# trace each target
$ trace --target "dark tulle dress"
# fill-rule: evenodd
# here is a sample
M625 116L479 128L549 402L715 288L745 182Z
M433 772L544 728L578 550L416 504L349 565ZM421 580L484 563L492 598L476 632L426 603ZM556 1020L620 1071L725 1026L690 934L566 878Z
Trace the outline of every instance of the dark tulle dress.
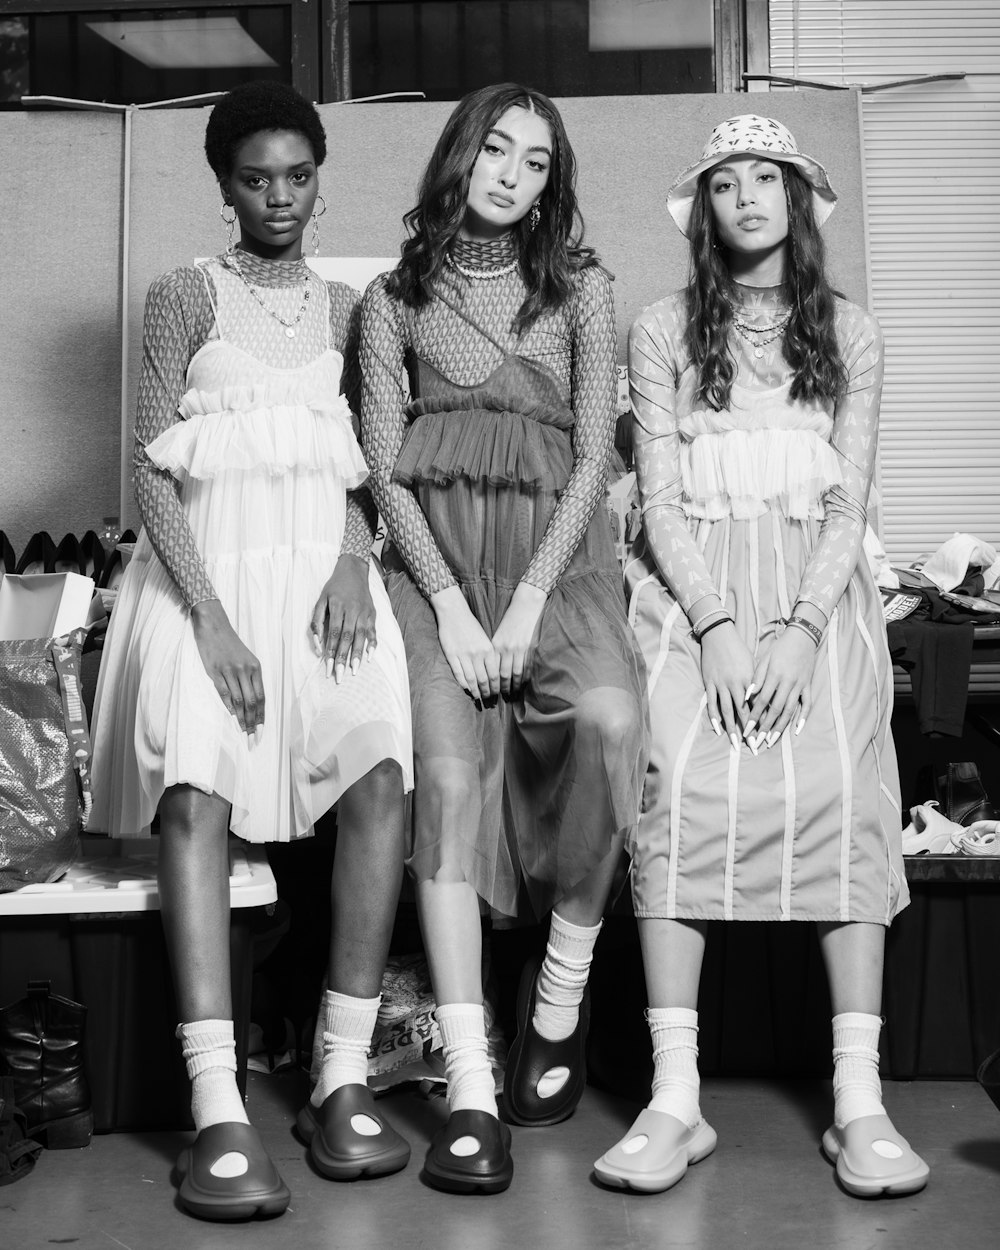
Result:
M459 687L441 649L434 612L396 551L386 552L389 596L404 637L411 682L416 780L415 807L429 800L420 776L441 763L478 792L480 819L463 833L460 857L465 876L496 913L514 915L523 892L539 917L607 855L614 834L635 828L649 746L644 664L626 617L621 582L606 510L600 505L543 610L530 679L516 697L482 708ZM413 490L442 554L485 632L492 637L535 551L573 468L573 412L561 395L556 377L544 364L510 352L484 382L471 388L457 384L411 353L409 423L392 480ZM442 824L433 812L417 811L410 869L418 880L433 877L443 859ZM468 323L468 333L496 341L484 328Z

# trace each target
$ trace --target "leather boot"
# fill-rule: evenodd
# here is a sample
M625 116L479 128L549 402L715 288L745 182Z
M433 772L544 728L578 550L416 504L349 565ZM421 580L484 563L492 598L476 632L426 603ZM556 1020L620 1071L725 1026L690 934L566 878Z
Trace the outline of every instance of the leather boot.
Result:
M959 825L968 826L976 821L997 819L997 814L982 783L977 765L973 762L956 762L947 764L945 773L937 778L938 796L940 804L948 819Z
M0 1068L13 1079L17 1107L26 1115L28 1136L50 1149L74 1148L88 1145L94 1128L89 1089L83 1067L83 1038L87 1008L50 992L48 981L29 981L27 997L0 1010Z

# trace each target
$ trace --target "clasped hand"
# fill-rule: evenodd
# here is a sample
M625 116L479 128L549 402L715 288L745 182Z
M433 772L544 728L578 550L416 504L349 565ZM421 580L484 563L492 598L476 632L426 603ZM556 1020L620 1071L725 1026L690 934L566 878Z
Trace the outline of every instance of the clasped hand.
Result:
M721 725L735 747L743 737L755 753L761 745L772 746L795 718L797 733L808 717L812 703L811 684L816 658L816 648L807 634L797 629L788 629L756 660L733 626L727 625L710 631L702 641L702 673L706 691L708 715L716 732L722 732Z
M540 618L546 599L545 592L526 583L520 583L515 590L509 606L492 638L485 631L457 587L450 587L432 596L431 602L437 618L439 641L456 681L473 697L486 702L501 694L508 696L515 694L528 679Z

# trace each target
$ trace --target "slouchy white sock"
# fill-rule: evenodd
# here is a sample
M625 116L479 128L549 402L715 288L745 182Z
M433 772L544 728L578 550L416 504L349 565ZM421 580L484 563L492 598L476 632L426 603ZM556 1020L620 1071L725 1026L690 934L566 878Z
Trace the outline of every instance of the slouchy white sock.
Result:
M321 1030L322 1050L317 1081L310 1098L312 1105L318 1109L332 1092L346 1084L367 1084L368 1070L368 1055L381 999L380 995L372 999L361 999L325 989L322 996L317 1023L317 1031Z
M209 1020L180 1024L175 1032L182 1044L182 1052L191 1086L191 1111L197 1132L215 1124L228 1122L249 1123L243 1100L236 1081L235 1035L233 1020Z
M838 1014L832 1018L834 1071L833 1086L835 1103L834 1116L836 1128L841 1129L854 1120L864 1116L885 1114L882 1102L879 1072L879 1038L882 1022L879 1016L854 1012Z
M495 1096L495 1082L489 1059L483 1007L479 1004L445 1004L437 1007L435 1014L442 1036L447 1086L447 1097L450 1110L481 1110L497 1118L498 1112Z
M655 1008L646 1012L653 1048L654 1071L650 1109L671 1115L693 1129L702 1119L699 1105L700 1081L697 1064L698 1056L698 1014L696 1010L684 1008Z
M602 921L594 926L578 926L564 920L553 910L551 917L546 952L536 983L536 1000L532 1023L539 1035L549 1041L563 1040L573 1033L579 1017L579 1009L587 984L595 944L602 927Z

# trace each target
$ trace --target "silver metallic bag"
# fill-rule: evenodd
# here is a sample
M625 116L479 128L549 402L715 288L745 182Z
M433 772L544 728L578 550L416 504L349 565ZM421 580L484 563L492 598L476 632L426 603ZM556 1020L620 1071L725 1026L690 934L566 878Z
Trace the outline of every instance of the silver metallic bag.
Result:
M80 686L80 654L86 634L81 628L61 638L8 641L0 641L0 893L30 884L51 882L62 876L78 854L80 830L90 811L89 771L91 746Z

